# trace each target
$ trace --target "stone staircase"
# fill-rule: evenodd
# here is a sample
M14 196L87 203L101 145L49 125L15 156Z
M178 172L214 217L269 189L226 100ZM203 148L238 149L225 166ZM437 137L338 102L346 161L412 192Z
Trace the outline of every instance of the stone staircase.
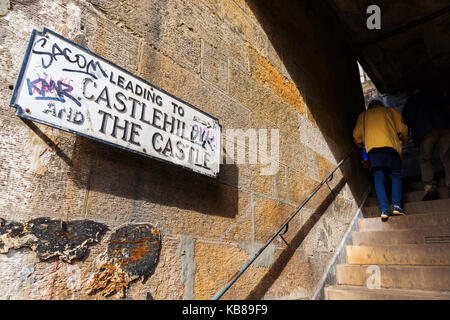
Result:
M447 192L443 179L439 179L439 200L427 201L421 201L423 187L420 180L404 181L404 209L408 212L408 216L392 217L383 222L379 216L380 211L376 197L373 191L369 196L363 209L365 219L359 219L359 231L351 233L353 245L344 247L348 264L336 265L336 286L325 287L325 299L330 300L378 300L443 299L450 300L450 200L447 196Z

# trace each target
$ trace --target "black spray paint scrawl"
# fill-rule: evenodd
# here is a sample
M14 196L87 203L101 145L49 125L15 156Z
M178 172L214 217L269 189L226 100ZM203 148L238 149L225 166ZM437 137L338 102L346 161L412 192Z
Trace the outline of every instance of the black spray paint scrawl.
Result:
M116 230L111 236L108 242L108 246L105 252L99 256L97 262L99 270L90 278L85 287L89 295L100 291L103 296L108 296L116 292L123 298L125 295L125 290L128 286L130 282L139 279L143 280L151 274L155 268L159 257L161 242L160 231L148 224L139 224L135 225L127 225Z
M59 257L60 259L69 263L73 260L82 258L87 251L88 244L99 241L100 234L107 229L107 225L89 220L84 220L64 221L56 219L51 219L47 217L40 217L24 223L14 221L9 223L0 218L0 253L7 253L11 249L18 249L23 247L27 247L34 251L39 259L44 260L54 257Z

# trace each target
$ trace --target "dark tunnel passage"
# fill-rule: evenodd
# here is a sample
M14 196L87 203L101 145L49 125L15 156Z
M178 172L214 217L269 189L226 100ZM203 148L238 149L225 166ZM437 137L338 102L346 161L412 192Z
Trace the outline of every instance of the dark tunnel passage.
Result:
M448 102L450 98L450 81L448 75L450 68L450 7L448 1L432 0L391 1L387 0L344 0L304 1L297 3L287 0L281 1L249 1L249 5L254 10L268 33L273 35L272 41L279 54L285 60L294 80L307 99L314 117L325 132L334 137L337 132L329 131L326 124L329 119L322 115L323 110L315 105L330 105L325 112L329 114L336 114L336 104L343 108L344 117L337 117L336 121L342 121L342 129L354 125L357 115L364 110L357 97L351 97L352 90L346 90L351 84L337 84L346 77L340 77L339 73L352 74L350 64L359 62L376 92L375 96L371 93L371 98L378 98L387 106L393 107L402 113L406 103L417 89L424 87L443 97ZM321 80L315 81L328 88L328 94L324 95L309 87L308 82L310 69L298 69L304 59L317 60L311 57L319 51L328 58L326 63L318 61L313 65L317 73L323 75L329 70L328 82ZM418 146L413 140L411 131L408 145L403 147L404 154L402 171L405 177L420 176L420 168ZM381 12L379 29L369 29L367 7L377 5ZM437 149L433 155L433 164L437 173L442 174L444 169ZM334 31L334 39L325 40L322 27ZM304 22L309 19L302 19L303 15L321 20L320 26ZM347 52L346 62L335 52L337 47ZM301 47L296 48L292 45L285 45L290 41L300 43ZM370 98L365 96L366 106ZM331 96L335 103L328 101ZM335 82L334 89L329 87ZM309 37L312 33L314 40Z

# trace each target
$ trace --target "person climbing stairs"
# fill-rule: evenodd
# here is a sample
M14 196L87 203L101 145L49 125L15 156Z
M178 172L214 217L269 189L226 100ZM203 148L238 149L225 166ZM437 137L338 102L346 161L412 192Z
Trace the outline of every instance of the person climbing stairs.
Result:
M438 192L440 196L439 200L422 201L423 191L423 185L418 178L404 180L403 199L406 216L393 216L384 222L380 217L380 210L374 191L370 194L363 209L364 218L359 220L359 231L352 233L352 245L345 247L347 263L336 266L336 285L325 288L325 300L371 300L450 299L450 199L443 179L438 179Z

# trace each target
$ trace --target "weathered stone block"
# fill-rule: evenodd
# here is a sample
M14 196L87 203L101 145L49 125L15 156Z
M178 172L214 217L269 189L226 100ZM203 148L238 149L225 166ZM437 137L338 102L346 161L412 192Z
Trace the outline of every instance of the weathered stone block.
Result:
M319 183L318 181L312 179L305 176L303 172L298 170L294 170L290 168L288 177L289 179L289 189L290 201L293 203L301 203L315 188Z
M183 234L194 237L200 236L207 238L234 237L238 239L248 240L251 236L246 229L249 224L248 219L244 217L240 225L233 227L237 219L246 214L246 209L249 204L249 194L214 180L175 166L118 150L104 151L98 158L92 170L89 197L87 204L87 216L100 221L114 221L115 226L126 223L131 219L153 223L162 231L171 234Z
M275 198L276 198L282 201L286 201L289 202L289 192L288 167L284 166L285 165L280 165L279 170L276 175L275 178Z
M276 258L274 264L261 281L255 287L251 293L250 298L255 299L284 300L294 300L307 299L310 294L312 284L311 277L313 267L304 252L300 250L295 251L285 248L276 250Z
M87 41L86 45L92 51L106 59L120 66L131 73L136 73L138 65L139 57L140 40L132 34L113 24L111 24L109 20L99 16L89 9L85 9L81 22L84 29L84 34Z
M250 66L252 76L270 89L289 105L300 113L304 113L304 105L305 103L299 90L296 85L287 79L275 66L252 47L248 47Z
M333 207L336 218L338 219L344 223L350 221L351 218L353 218L354 214L358 209L358 206L356 202L353 198L353 197L350 199L346 199L341 196L345 193L344 189L341 191L333 202Z
M303 116L299 115L298 118L298 130L300 134L300 141L304 144L309 146L313 150L320 155L326 159L331 162L335 162L335 157L330 146L331 141L328 140L321 130L313 125L313 123Z
M98 259L99 270L93 276L86 285L87 294L92 294L100 290L103 296L108 296L117 292L123 298L125 295L125 290L131 283L138 279L145 280L154 270L159 257L161 242L161 238L159 230L148 224L130 224L122 227L118 229L110 236L107 249Z
M79 200L85 198L85 188L88 178L90 154L80 154L76 152L82 143L76 144L77 139L81 139L65 132L42 125L37 125L31 122L27 125L18 118L12 118L0 117L0 121L5 129L3 137L10 142L2 144L3 148L0 148L0 157L2 161L2 166L6 171L1 170L0 176L4 176L5 186L0 193L3 194L1 203L5 211L5 217L17 219L17 215L27 218L27 215L38 216L40 212L45 212L48 216L67 219L71 217L84 218L82 214L84 202Z
M257 124L262 122L262 119L273 124L273 126L294 136L299 136L298 131L298 112L282 100L272 91L250 76L250 74L245 72L235 64L231 62L229 66L229 88L230 96L252 110L252 117Z
M322 180L326 177L327 177L330 172L336 167L336 164L333 163L326 159L322 156L320 154L316 154L317 159L318 163L319 175L320 180Z
M211 299L228 281L251 257L243 250L233 245L216 243L209 243L197 241L195 251L195 259L197 266L197 271L195 275L195 288L194 286L195 299ZM264 268L257 268L251 266L235 283L221 299L245 299L251 290L259 281L263 276L266 271Z
M223 19L223 0L198 0L202 3L207 7L209 8L212 14L214 14L217 18L222 19Z
M165 30L160 43L155 45L163 54L168 56L178 64L190 71L196 73L200 73L201 61L201 40L199 34L191 27L185 24L175 17L171 15L165 19Z
M275 255L276 247L272 242L264 250L259 253L258 257L253 261L252 266L259 268L270 268L273 264L275 259ZM251 243L239 243L238 245L241 249L245 250L250 257L252 257L257 253L258 253L261 248L267 244L264 243L255 242Z
M303 171L306 175L316 177L318 169L317 170L317 163L315 168L314 165L311 170L307 167L308 163L314 163L313 159L314 153L311 154L312 150L302 143L297 139L284 131L280 131L280 144L279 148L280 158L280 162L288 166L289 167L299 171Z
M273 200L256 196L255 211L255 237L256 241L264 243L278 230L279 230L284 223L294 211L295 207ZM298 216L292 220L292 225L298 225ZM296 231L289 230L289 236L286 232L287 239L295 233ZM275 244L279 244L283 242L279 238L275 239Z
M200 1L193 6L191 1L181 0L169 2L169 11L171 19L179 25L184 25L201 38L213 45L224 55L229 59L233 60L243 68L248 70L248 60L245 48L245 40L240 35L233 31L233 27L226 21L223 21L223 6L227 1L208 0Z
M147 299L147 293L150 293L153 300L176 300L189 299L185 294L185 284L181 281L183 272L182 257L180 252L178 252L178 248L180 240L176 238L162 235L160 257L154 273L144 283L140 282L136 282L126 291L130 299Z
M271 150L271 134L270 129L267 129L268 133L265 138L264 134L259 134L258 128L250 128L249 130L235 131L223 135L223 151L224 165L222 166L224 170L219 176L219 180L228 184L232 184L239 188L255 191L269 196L274 197L275 193L274 177L278 172L280 165L278 155L275 150ZM258 144L263 140L267 145L266 149Z
M127 29L142 37L148 42L156 45L162 40L164 31L164 22L167 18L169 13L168 5L170 1L166 0L161 1L155 0L143 1L105 0L90 0L91 4L103 11L109 19L108 20L125 25Z
M261 26L247 16L243 10L233 1L224 1L224 12L225 20L229 22L232 29L245 39L254 47L261 52L265 52L268 40L267 36L262 29Z
M7 14L10 8L10 0L0 0L0 16L3 16Z
M229 91L228 90L228 64L227 57L221 52L216 48L206 41L202 40L202 78L212 83L225 92Z
M14 8L5 16L0 21L1 36L0 44L1 48L0 53L0 70L3 78L8 80L6 88L10 85L14 85L15 80L20 68L32 30L35 29L40 31L45 27L57 31L70 38L79 31L79 22L81 10L79 6L71 2L63 5L57 1L52 2L51 4L38 1L18 2L14 3ZM67 26L63 28L65 24L73 26L69 33ZM8 103L5 103L6 108Z
M338 50L324 51L320 39L311 37L316 33L315 22L303 17L297 43L292 40L257 9L259 1L227 0L165 0L161 1L95 0L82 3L59 1L16 3L0 23L0 77L6 83L0 89L0 124L2 140L0 147L0 206L8 219L26 220L42 213L62 221L89 217L113 229L127 223L152 224L163 233L160 257L153 274L145 283L135 283L127 289L127 299L209 299L250 257L256 248L276 231L318 183L352 142L349 138L347 116L335 112L336 104L347 103L346 95L357 96L345 78L340 84L326 75L343 74L344 64L331 65L329 57L349 55ZM47 143L15 117L8 103L31 30L41 29L44 25L149 81L187 102L219 118L224 129L280 129L279 170L273 175L261 176L261 164L223 164L218 179L203 177L183 169L41 125L35 125L45 135ZM234 299L304 299L309 297L356 208L352 193L367 186L353 184L333 198L325 185L290 224L288 232L283 236L289 246L278 236L268 252L268 259L256 262L224 297ZM108 250L106 241L91 247L86 258L71 265L58 260L40 261L35 252L26 248L10 250L0 256L0 276L5 282L0 298L47 299L107 299L101 295L91 296L80 290L98 270L93 259ZM109 248L122 260L148 252L132 239L132 243L110 243ZM340 184L342 176L354 173L356 161L334 177L332 187ZM313 55L320 50L324 58ZM106 272L106 280L113 274Z
M233 0L245 13L246 8L246 4L245 0Z
M267 46L267 53L268 51L267 59L275 68L289 80L292 82L292 80L288 74L283 63L281 48L279 48L275 49L273 45L269 42Z
M183 100L201 109L210 114L219 118L224 133L227 128L247 128L250 118L249 110L234 100L225 95L225 94L196 75L192 74L148 46L143 44L143 53L140 64L139 75L150 82L160 87Z

